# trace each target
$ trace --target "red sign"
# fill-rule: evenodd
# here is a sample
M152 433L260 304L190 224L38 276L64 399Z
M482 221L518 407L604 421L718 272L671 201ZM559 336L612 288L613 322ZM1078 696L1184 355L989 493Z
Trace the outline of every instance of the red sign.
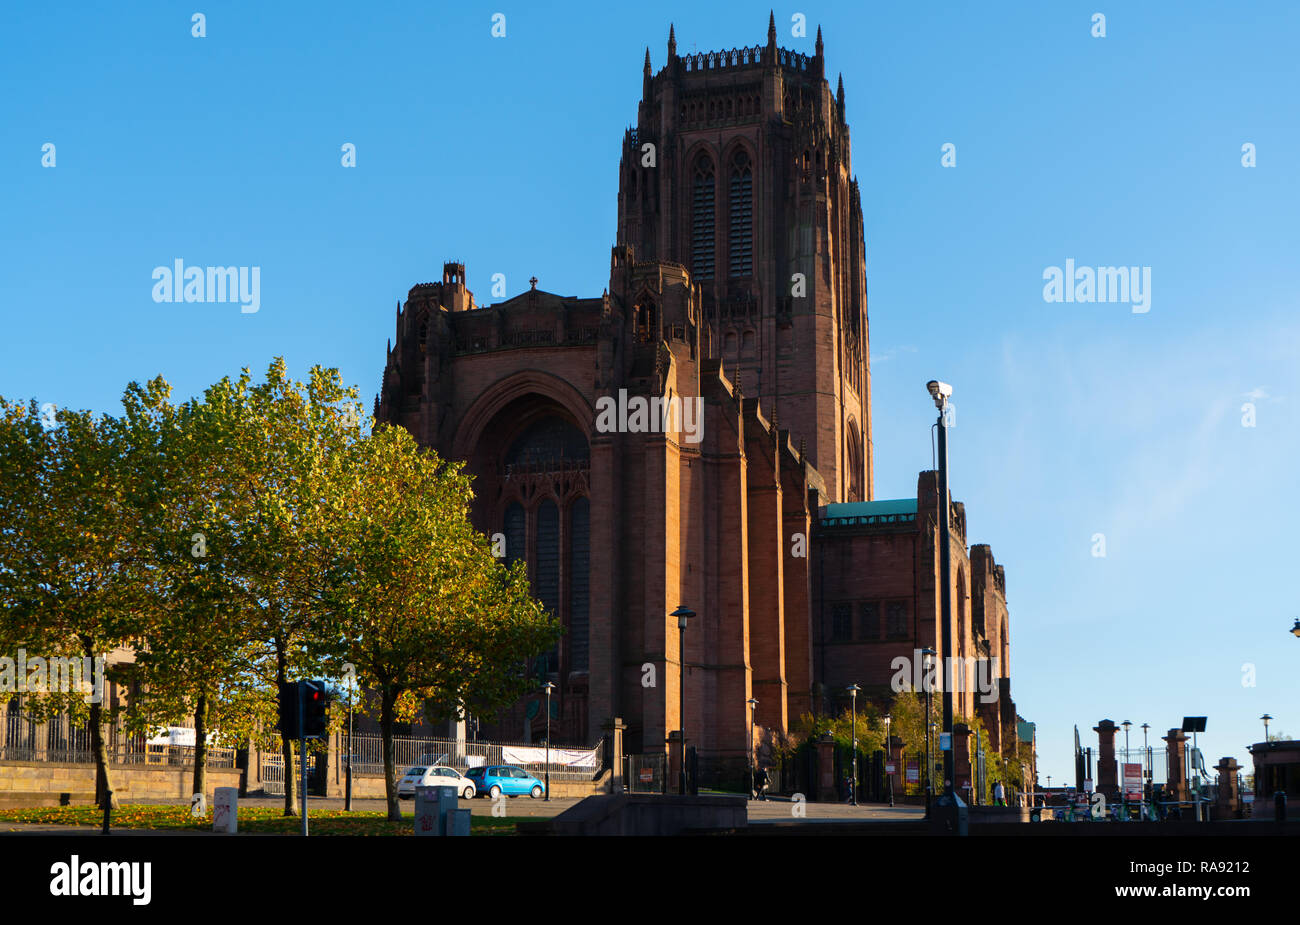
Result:
M891 775L896 774L896 767L893 761L885 764L885 773Z
M1138 763L1125 763L1122 765L1123 771L1123 788L1128 798L1134 800L1140 800L1142 795L1142 765Z
M653 768L641 768L639 771L639 779L641 783L653 783L654 775Z
M920 780L920 773L919 762L915 761L908 761L906 765L906 779L908 783L918 783Z

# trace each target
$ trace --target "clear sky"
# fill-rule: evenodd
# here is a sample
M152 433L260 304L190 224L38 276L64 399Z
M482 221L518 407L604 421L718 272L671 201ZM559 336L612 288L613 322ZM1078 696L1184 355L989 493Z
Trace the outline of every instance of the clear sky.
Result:
M1300 159L1299 6L1291 3L851 3L777 8L779 44L811 54L817 23L823 25L829 75L842 71L867 228L877 498L909 497L930 458L928 378L954 384L953 493L967 505L971 542L988 542L1008 573L1014 698L1038 728L1042 774L1071 774L1071 731L1108 717L1167 730L1188 714L1208 714L1207 764L1261 739L1261 713L1277 717L1272 729L1300 737L1300 641L1286 632L1300 611L1290 520L1300 443L1300 330L1296 286ZM331 3L198 3L7 5L0 14L0 395L113 411L126 382L162 373L182 396L281 353L299 375L315 362L335 366L370 399L378 388L396 303L413 283L438 279L444 259L461 258L481 304L499 272L513 295L536 273L544 290L598 296L607 283L621 133L635 119L645 45L660 68L672 20L681 53L764 43L770 4ZM261 305L154 303L152 270L180 258L188 264L260 267ZM1073 265L1151 267L1150 311L1135 314L1127 303L1045 302L1043 271ZM356 168L340 166L342 144L356 145ZM491 37L493 12L506 14L506 37ZM206 13L206 37L191 36L194 11ZM1092 14L1106 13L1106 37L1093 38ZM807 37L791 37L794 14L807 16ZM956 145L956 167L940 166L943 144ZM1245 143L1255 145L1257 167L1242 167ZM55 144L55 167L41 167L44 144ZM1244 403L1254 404L1255 427L1242 426Z

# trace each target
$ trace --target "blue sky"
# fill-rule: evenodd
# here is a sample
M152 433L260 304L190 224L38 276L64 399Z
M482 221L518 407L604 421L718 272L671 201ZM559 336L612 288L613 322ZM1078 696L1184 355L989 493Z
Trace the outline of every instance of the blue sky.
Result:
M1262 712L1277 717L1273 729L1300 736L1300 642L1286 632L1299 610L1288 512L1297 480L1300 325L1295 284L1300 145L1295 45L1300 9L1292 4L854 4L803 4L775 10L781 45L809 53L820 21L831 79L842 71L867 228L878 498L913 495L917 470L930 467L928 378L954 383L953 491L967 506L972 542L988 542L1008 571L1014 695L1023 714L1038 723L1042 774L1070 772L1071 729L1108 717L1167 730L1187 714L1208 714L1207 764L1260 738ZM661 68L671 20L683 53L763 43L769 4L630 4L269 4L8 5L0 14L0 277L3 287L0 394L113 411L125 382L162 373L182 395L281 353L299 374L315 362L334 366L369 399L377 389L396 301L458 256L481 303L499 271L513 294L535 273L548 291L597 296L606 284L621 131L635 119L645 45ZM153 303L151 271L180 257L190 264L260 266L261 310L243 315L237 305ZM1065 263L1152 267L1151 311L1138 315L1121 303L1045 303L1042 272ZM343 143L356 144L357 168L339 166ZM1107 14L1105 39L1089 34L1094 11ZM790 37L793 14L807 15L808 37ZM206 38L190 36L195 9L206 13ZM957 167L940 167L942 144L956 144ZM495 11L506 13L506 38L489 35ZM56 168L41 168L44 143L56 144ZM1255 404L1256 427L1241 426L1244 402ZM1106 534L1106 558L1092 556L1094 533ZM1240 164L1246 142L1256 145L1257 167ZM1257 685L1241 684L1249 662Z

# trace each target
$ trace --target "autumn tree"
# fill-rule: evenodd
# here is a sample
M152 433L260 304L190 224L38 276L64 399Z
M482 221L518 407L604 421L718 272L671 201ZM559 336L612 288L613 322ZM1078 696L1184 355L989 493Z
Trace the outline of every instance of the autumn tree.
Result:
M264 382L255 384L246 368L236 380L225 378L205 391L203 425L214 450L224 493L218 507L219 519L227 527L229 548L219 551L237 584L249 619L250 641L241 656L244 668L272 697L279 683L324 673L327 664L337 664L343 640L332 605L326 600L328 577L338 556L331 518L338 507L329 498L331 469L361 438L362 413L355 389L343 388L337 371L313 366L307 383L291 380L281 357L271 363ZM284 815L296 814L293 741L279 736L285 771Z
M153 488L133 464L138 457L131 430L123 419L82 411L39 409L35 401L26 406L0 399L0 612L0 638L6 650L21 648L47 658L93 660L135 643L142 633L147 572L141 512L149 507ZM114 803L105 731L109 713L101 699L68 690L47 690L26 698L25 707L33 713L48 715L66 711L72 721L88 723L97 776L97 803Z
M221 418L205 401L193 400L178 407L170 404L170 387L159 377L144 387L129 385L123 404L135 454L134 467L154 488L153 502L143 513L145 551L149 570L146 619L130 676L138 683L127 717L133 730L150 731L188 716L193 720L195 735L192 793L206 793L209 741L218 731L223 742L245 743L273 714L266 689L245 665L245 654L254 643L255 612L236 569L234 512L238 510L237 483L230 477L229 440Z
M354 665L358 682L374 691L381 729L389 819L400 820L393 734L394 722L411 719L428 703L444 704L450 714L468 703L490 707L505 706L523 694L529 685L523 665L555 643L560 629L530 594L522 561L509 568L492 555L489 540L468 522L471 485L460 464L443 461L433 451L420 449L405 429L386 426L339 457L331 475L332 536L338 557L331 575L330 604L339 615L347 646L346 659Z

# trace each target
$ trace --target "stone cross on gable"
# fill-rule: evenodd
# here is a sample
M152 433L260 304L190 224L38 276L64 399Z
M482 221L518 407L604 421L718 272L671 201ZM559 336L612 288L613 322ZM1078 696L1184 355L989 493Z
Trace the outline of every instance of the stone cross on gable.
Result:
M529 279L531 289L536 289L537 281L538 283L538 278L534 275Z

